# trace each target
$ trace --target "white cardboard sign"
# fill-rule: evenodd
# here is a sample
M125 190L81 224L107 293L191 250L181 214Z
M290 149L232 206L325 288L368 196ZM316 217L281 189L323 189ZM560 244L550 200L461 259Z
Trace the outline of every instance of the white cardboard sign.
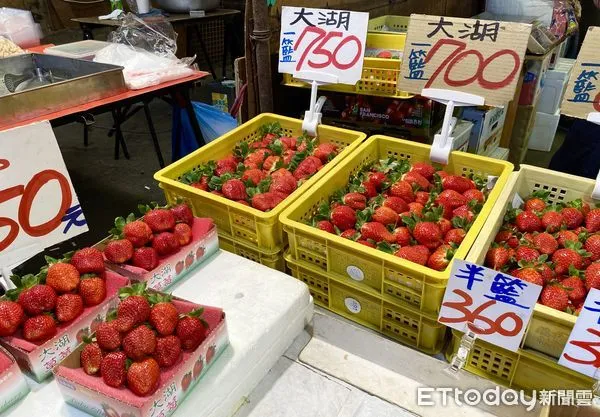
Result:
M328 83L354 84L361 79L366 42L369 13L326 9L283 6L281 20L281 31L279 49L279 72L292 74L298 78Z
M536 302L543 287L520 280L507 274L464 261L456 259L453 264L452 271L444 297L438 320L442 324L463 332L470 329L482 340L516 352L519 347Z
M42 249L78 235L88 230L87 224L77 198L50 123L45 121L0 132L0 264L6 266L14 261L9 260L9 254L30 246Z

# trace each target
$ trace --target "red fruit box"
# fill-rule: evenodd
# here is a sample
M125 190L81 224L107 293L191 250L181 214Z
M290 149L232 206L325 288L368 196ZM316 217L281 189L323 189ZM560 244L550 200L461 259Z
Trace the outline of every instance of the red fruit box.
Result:
M219 246L216 226L211 218L195 218L192 227L192 241L187 245L179 249L179 251L169 256L160 259L159 265L154 269L150 271L130 265L118 265L108 262L106 262L108 268L134 281L143 281L147 283L147 287L159 291L164 291L181 279L189 272L213 254L217 252ZM106 240L96 246L102 250Z
M158 389L152 394L142 398L134 394L127 387L113 388L104 384L102 377L87 375L80 366L80 353L83 345L67 357L54 371L61 393L67 403L92 415L100 417L112 416L143 417L165 417L171 415L228 345L229 342L224 312L219 308L200 305L173 297L173 302L180 313L186 313L204 306L203 318L209 325L209 333L203 343L193 352L184 351L179 362L171 367L161 371Z
M57 325L57 332L56 336L42 344L38 345L23 339L20 330L12 336L0 338L0 342L14 357L23 370L29 373L31 377L40 382L49 376L55 366L69 355L81 342L84 336L91 333L104 319L111 305L116 305L118 289L129 284L128 279L114 272L106 270L106 299L99 305L84 308L83 313L76 319L68 323Z
M11 356L9 352L0 347L0 393L3 393L0 397L0 412L4 411L27 395L30 392L29 387L15 359Z

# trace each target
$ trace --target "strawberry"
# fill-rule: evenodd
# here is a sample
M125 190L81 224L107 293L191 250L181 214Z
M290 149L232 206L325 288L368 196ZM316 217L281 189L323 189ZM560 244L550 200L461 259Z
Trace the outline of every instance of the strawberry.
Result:
M412 203L408 203L409 208L409 212L412 214L414 214L419 217L421 217L424 209L424 207L422 204L415 202L410 202Z
M403 175L402 179L410 184L413 189L428 191L431 185L428 180L416 171L410 171Z
M50 265L48 268L46 278L46 285L50 286L58 293L67 293L76 290L79 285L80 279L80 274L74 265L67 263L59 262Z
M596 261L600 259L600 234L594 234L585 241L584 248L587 252L591 253L590 260L592 261Z
M244 172L241 178L241 179L245 184L249 184L253 186L257 186L265 177L265 175L263 171L259 169L249 169L245 171Z
M513 272L512 271L512 275L524 281L535 284L535 285L544 286L544 281L541 274L535 269L530 267L524 267L526 268L521 268Z
M263 171L270 172L278 163L281 164L282 158L279 156L273 155L269 155L264 161L262 167Z
M190 186L204 191L208 191L209 189L208 182L209 184L209 178L206 176L202 176L199 181L194 182L189 184L191 185Z
M109 353L103 357L100 367L100 373L106 385L117 388L124 384L126 376L126 363L127 357L124 352L118 351L120 352L113 352Z
M18 302L26 313L31 316L33 316L47 312L51 312L54 308L56 304L56 300L57 296L55 291L49 285L37 284L25 289L18 295Z
M577 269L581 269L583 260L581 255L577 251L571 248L575 247L574 244L567 243L567 248L558 249L552 256L552 261L555 265L554 269L555 269L556 274L561 275L565 274L568 272L570 265Z
M533 237L533 242L535 246L541 254L545 254L550 255L555 252L558 248L558 243L552 235L548 233L539 233Z
M437 197L435 201L438 205L448 206L452 211L456 208L467 204L468 200L462 195L454 190L443 190Z
M71 321L81 315L83 311L83 300L81 296L77 294L64 294L57 297L55 310L55 314L58 321L62 323Z
M578 235L572 231L564 230L560 230L557 234L556 238L558 243L560 247L565 247L566 243L570 241L574 242L578 242Z
M272 175L270 175L272 179L275 179L281 177L292 177L293 179L293 174L288 170L285 168L281 168L270 174Z
M147 244L152 238L152 229L144 222L140 220L137 220L126 224L123 228L123 232L124 236L127 240L131 241L134 247L141 247Z
M560 212L562 216L563 220L563 224L569 229L574 229L581 225L584 221L584 217L580 210L573 207L565 207Z
M154 233L166 232L167 231L172 230L175 225L175 218L171 211L166 209L159 208L155 208L145 213L143 220L150 228Z
M258 168L262 168L263 163L266 158L271 155L270 149L260 148L249 154L244 160L244 164L251 164ZM231 172L235 172L236 168L234 168Z
M383 185L388 179L384 172L371 172L367 174L367 181L371 183L376 189L377 191L381 191L382 187L383 189Z
M478 203L482 203L485 201L485 197L483 193L479 190L475 189L469 189L462 194L466 199L468 201L476 200Z
M505 266L509 260L509 252L507 248L502 246L497 246L489 249L486 254L485 261L485 265L495 270L499 270Z
M442 180L447 177L451 175L442 170L437 170L436 173Z
M363 240L370 239L376 242L380 242L384 241L389 243L393 243L396 241L396 237L381 223L375 222L366 222L360 227L361 236Z
M412 164L411 171L417 172L418 173L422 176L430 182L433 178L436 171L434 167L427 163L423 162L416 162Z
M411 185L407 181L400 180L391 185L389 191L392 196L399 197L403 199L407 203L414 202L415 198Z
M267 211L273 209L277 204L277 199L274 193L270 192L265 193L261 193L255 194L252 198L251 203L252 207L257 209L261 211Z
M294 192L297 187L297 183L296 179L292 176L282 176L272 179L269 189L270 192L278 192L283 194L288 195Z
M39 344L52 338L57 332L56 324L51 315L42 314L26 319L23 325L22 332L25 340Z
M525 244L531 246L534 244L534 234L529 232L522 234L520 243Z
M106 351L113 351L119 348L121 345L122 340L121 335L116 326L116 321L112 321L110 322L104 322L100 324L96 330L96 341L100 347L102 349Z
M229 157L221 159L216 162L216 166L214 174L217 176L220 176L226 173L235 173L237 166L237 162L233 156L229 156Z
M467 205L463 205L454 209L452 212L452 219L458 218L462 218L466 220L467 223L471 223L473 220L475 216L471 209Z
M450 229L444 236L444 242L447 244L454 243L458 245L463 241L466 235L465 229L461 228L453 228L455 229Z
M156 268L159 264L158 255L157 251L151 247L141 247L135 249L131 261L132 265L147 270L145 271L150 271Z
M429 192L421 191L417 191L415 194L415 202L419 203L423 205L426 205L429 200L430 194Z
M378 194L377 188L370 182L366 181L361 184L364 189L363 195L368 198L373 198L377 196Z
M554 233L560 230L562 223L563 219L561 214L555 211L548 211L544 213L541 219L543 229L550 233Z
M75 252L69 262L78 270L80 274L84 274L91 273L100 274L104 272L104 259L102 254L97 248L83 248Z
M298 180L304 179L309 177L316 173L322 165L322 163L320 159L314 156L308 156L307 158L300 162L296 168L293 173L294 177Z
M494 240L497 243L508 243L514 237L513 233L509 230L502 230L497 233L497 234Z
M331 159L336 156L337 150L337 146L332 143L320 143L315 149L313 155L321 160L323 164L327 163Z
M366 204L367 200L365 196L357 192L352 192L344 195L342 199L343 203L348 206L354 210L363 210L366 208Z
M396 227L398 228L394 229L393 234L395 238L395 243L399 244L401 246L406 246L410 245L411 241L411 235L410 230L406 227Z
M182 348L185 350L195 350L204 340L208 332L207 325L199 318L203 312L202 307L189 313L184 317L179 320L176 329L176 335L181 340Z
M557 310L562 311L566 310L569 304L569 299L567 291L559 286L555 285L548 285L544 287L541 293L540 300L542 304L549 307Z
M221 191L226 198L233 200L245 200L247 197L246 188L243 182L239 179L231 179L224 182L222 186Z
M542 224L540 219L534 212L530 211L521 211L516 217L516 225L520 232L531 232L540 231L542 228Z
M139 360L154 353L156 346L156 337L153 331L148 327L144 325L139 325L139 326L128 332L122 340L122 346L123 350L128 357L134 360Z
M155 392L159 385L160 375L160 367L156 360L152 358L147 358L141 361L132 363L127 372L127 384L130 390L135 394L139 396L147 396Z
M388 207L395 211L396 213L400 214L409 211L409 209L408 205L402 198L394 196L388 196L383 202L383 207Z
M367 240L363 239L357 239L356 242L365 246L367 246L373 248L377 248L377 245L372 241Z
M297 146L296 138L283 136L279 138L283 145L285 149L288 149L295 150Z
M413 236L420 244L425 246L429 249L434 249L441 245L442 241L442 235L441 231L439 227L436 223L423 221L425 222L417 222L413 230Z
M20 304L8 300L0 301L0 337L10 336L14 334L18 329L25 317L23 309Z
M586 290L585 285L583 281L580 277L576 275L572 275L563 280L562 280L561 284L567 291L570 302L575 305L581 303L585 300L586 294Z
M448 190L448 189L456 191L461 194L462 194L468 190L476 188L473 182L467 178L459 176L453 175L449 175L442 179L442 186L444 190Z
M189 205L185 203L182 203L170 208L170 210L174 217L177 223L186 223L189 227L193 225L194 218L193 213Z
M588 291L593 288L600 289L600 263L593 263L587 267L585 271L585 284Z
M529 199L525 202L524 209L526 211L541 212L545 209L546 205L545 201L540 198L535 197Z
M243 205L248 206L250 206L250 204L245 200L237 200L236 202Z
M161 368L162 367L169 367L175 364L178 360L182 352L180 339L177 336L171 335L163 337L158 337L156 341L156 348L153 356Z
M154 296L158 298L153 300L154 304L151 309L149 319L150 324L154 327L159 335L164 336L173 334L178 322L179 314L174 304L170 301L172 297L168 296Z
M532 262L538 259L540 255L539 251L531 247L527 246L519 246L516 250L515 255L517 262L523 261L528 262Z
M588 231L588 232L593 233L600 231L600 208L595 208L588 213L585 218L585 226Z
M174 234L169 232L163 232L156 235L152 241L152 248L154 248L159 256L167 256L178 251L180 246L178 241Z
M192 239L192 229L188 224L184 223L177 223L174 228L173 234L179 245L180 246L184 246L190 243Z
M127 332L148 319L151 310L149 302L143 295L145 288L144 282L119 289L119 294L122 299L117 308L117 319L116 323L117 329L121 332Z
M442 271L446 269L450 262L454 254L454 250L450 246L446 245L441 245L443 246L438 247L429 258L427 264L428 267L438 271Z
M130 240L126 239L111 240L106 246L104 250L104 255L106 256L107 260L116 264L122 264L130 260L133 255L133 245Z
M428 248L422 245L418 245L414 246L408 246L402 247L395 252L394 255L400 258L422 265L426 265L428 261L430 253Z
M334 208L331 212L330 217L331 223L339 229L343 231L354 228L356 221L356 215L354 210L347 206L339 206Z
M443 236L445 236L448 231L451 230L453 226L451 221L443 217L438 220L437 225L438 225Z
M85 345L80 354L80 362L81 366L86 374L91 375L97 374L100 370L101 363L103 358L101 349L97 343L90 343Z
M82 279L79 288L79 294L82 298L83 301L86 306L92 306L100 304L106 297L106 285L105 281L101 278L97 277L89 277Z
M542 263L537 266L536 265L536 270L540 273L545 283L549 283L550 281L554 280L555 276L554 270L546 263Z
M377 208L374 213L372 217L373 221L381 223L384 225L395 225L398 221L399 217L397 213L391 208L382 206Z
M321 220L316 223L316 227L321 230L326 231L326 232L335 234L336 233L334 225L329 221L325 220Z
M359 236L357 231L354 229L348 229L346 230L340 234L340 237L347 239L354 240Z

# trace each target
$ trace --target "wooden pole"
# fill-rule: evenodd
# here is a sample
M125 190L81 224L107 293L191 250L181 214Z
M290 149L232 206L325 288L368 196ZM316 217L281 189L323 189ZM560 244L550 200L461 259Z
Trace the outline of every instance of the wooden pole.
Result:
M258 100L260 113L269 112L273 111L272 81L271 78L271 65L269 41L271 36L268 11L266 0L252 0L253 10L253 30L251 35L254 45L255 56Z

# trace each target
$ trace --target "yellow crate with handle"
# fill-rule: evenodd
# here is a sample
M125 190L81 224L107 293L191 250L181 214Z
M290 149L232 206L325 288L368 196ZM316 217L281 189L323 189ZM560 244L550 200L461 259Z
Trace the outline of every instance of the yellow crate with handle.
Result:
M512 174L496 204L467 257L468 262L484 265L486 254L502 225L507 207L511 204L516 194L523 198L538 190L549 192L548 200L552 203L567 202L579 198L594 205L597 201L592 200L591 195L596 181L559 172L522 164L520 170ZM576 321L576 316L547 307L538 303L535 308L523 341L523 347L536 350L554 358L559 358Z
M264 212L209 192L198 189L179 181L184 174L211 160L217 160L231 154L236 144L241 141L252 142L260 139L260 128L267 123L278 122L286 135L297 136L302 134L302 120L265 113L254 118L174 163L158 171L154 176L163 190L169 203L182 199L189 202L196 216L212 218L215 222L219 235L252 246L256 246L260 251L269 253L280 252L285 248L286 242L279 219L279 215L283 209L309 189L323 176L360 144L366 137L365 133L324 125L318 125L317 136L319 143L329 142L337 144L340 150L339 154L271 211Z
M306 193L293 203L279 217L288 236L291 259L309 264L325 272L328 276L348 285L358 285L364 293L377 297L388 296L397 301L434 315L438 314L451 269L452 263L443 271L437 271L321 230L306 224L317 211L321 203L326 202L338 190L345 187L350 176L369 163L390 157L406 158L413 162L429 162L430 146L386 136L372 136L326 175ZM461 152L452 152L448 163L444 168L447 172L464 176L475 174L498 177L480 213L455 253L455 258L464 259L496 202L513 169L513 165L507 162Z
M406 34L408 30L409 25L410 21L410 17L408 16L384 15L376 18L369 19L368 28L368 33L402 33Z
M285 273L285 262L282 251L270 252L262 252L256 247L249 246L239 242L234 239L230 239L225 236L221 235L219 237L219 247L222 249L266 266L272 269L278 270Z

